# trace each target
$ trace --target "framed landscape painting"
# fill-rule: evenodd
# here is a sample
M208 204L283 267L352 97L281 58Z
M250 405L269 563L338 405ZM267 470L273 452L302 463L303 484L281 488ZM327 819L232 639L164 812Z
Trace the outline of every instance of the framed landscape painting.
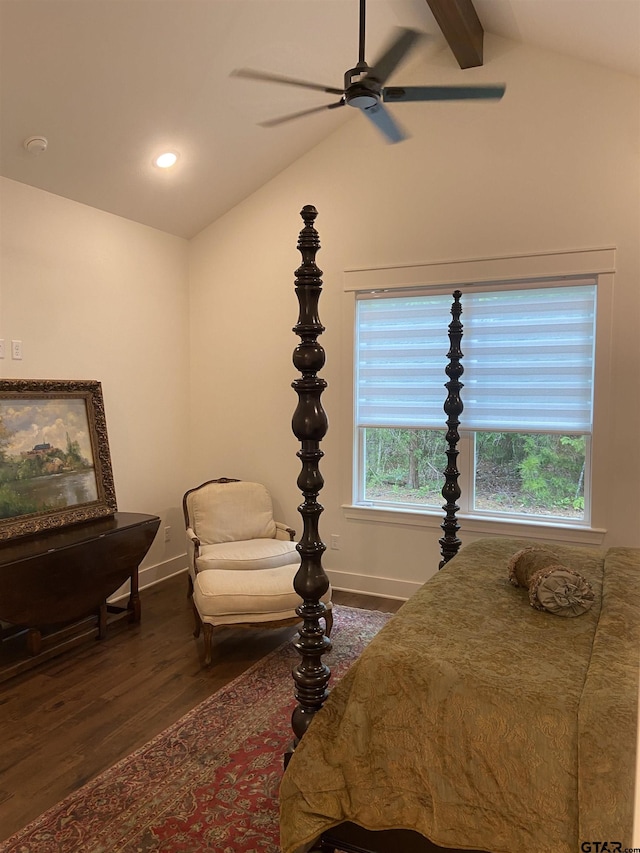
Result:
M99 381L53 380L0 380L0 542L114 514L117 510L101 385Z

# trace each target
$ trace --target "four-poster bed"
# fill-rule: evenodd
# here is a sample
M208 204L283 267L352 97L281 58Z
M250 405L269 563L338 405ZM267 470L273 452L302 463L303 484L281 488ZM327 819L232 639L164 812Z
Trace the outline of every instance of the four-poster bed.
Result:
M310 851L358 853L433 853L459 851L574 853L586 842L610 840L610 850L631 847L640 635L640 549L612 548L605 552L573 546L553 546L553 558L559 563L541 574L545 582L559 568L565 577L579 576L591 598L583 609L542 613L530 605L526 590L513 588L515 562L537 545L527 539L487 538L460 548L456 511L460 494L456 464L459 419L462 412L460 292L454 292L447 371L447 459L441 569L395 614L327 698L330 672L321 656L331 647L323 633L321 596L328 582L320 561L325 548L318 534L321 444L328 423L319 400L326 383L316 375L324 363L318 307L322 273L314 263L320 240L314 227L316 209L307 205L301 214L305 224L298 243L304 262L295 275L301 315L295 330L302 340L293 357L303 377L292 384L300 397L292 425L300 442L303 535L299 546L302 562L294 585L304 602L297 611L304 621L296 645L302 660L293 673L298 703L293 715L294 741L280 789L282 853Z

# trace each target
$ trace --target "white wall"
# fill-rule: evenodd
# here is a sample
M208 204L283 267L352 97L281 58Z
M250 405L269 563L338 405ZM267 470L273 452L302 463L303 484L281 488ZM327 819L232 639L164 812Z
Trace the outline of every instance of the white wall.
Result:
M610 246L618 248L612 329L615 349L611 379L613 406L610 444L601 448L611 472L606 485L610 507L603 544L640 544L640 396L637 373L640 362L640 80L504 40L487 37L484 67L463 72L469 82L507 82L507 93L500 103L395 105L392 109L413 137L397 146L386 145L360 115L192 241L190 257L193 479L222 475L260 479L271 488L282 517L300 531L297 444L289 426L297 398L289 383L298 376L290 357L299 339L290 331L298 316L293 281L300 258L295 245L302 222L297 213L308 202L319 209L317 225L323 247L316 260L325 273L319 314L327 329L320 339L328 357L322 374L330 384L322 399L331 422L324 449L321 533L327 543L331 532L340 534L341 550L327 550L323 562L336 583L403 597L435 571L439 557L439 521L430 527L388 525L347 518L340 506L350 498L345 486L351 466L348 401L343 389L351 368L342 277L345 269ZM460 72L446 51L427 67L412 70L410 82L460 82ZM465 535L465 542L487 530Z
M9 351L0 363L1 378L64 379L96 379L102 383L117 501L120 510L161 515L163 526L172 527L172 539L166 545L161 531L143 563L142 583L184 567L184 529L180 499L187 485L188 424L188 324L187 241L7 179L0 179L0 338L23 340L23 361L12 361Z
M640 544L640 391L636 376L640 353L640 83L636 78L487 36L485 66L460 72L447 51L407 74L406 83L429 82L507 82L507 93L500 103L404 104L391 107L413 137L400 145L388 147L360 115L192 241L185 241L9 180L1 181L0 338L23 340L24 360L0 360L1 376L37 378L94 378L102 380L119 508L159 514L175 535L167 547L159 536L145 564L184 564L180 499L185 488L210 477L225 475L264 481L273 492L278 516L300 529L297 444L290 425L297 398L290 385L299 375L291 363L298 307L293 288L301 206L315 203L322 246L317 260L325 275L319 315L328 330L319 338L327 353L325 407L331 422L324 449L321 535L339 534L341 549L327 551L323 562L338 585L405 597L435 571L439 557L440 518L425 525L377 523L345 516L351 460L348 382L351 368L343 279L344 269L607 246L618 248L612 332L615 348L611 380L611 441L600 452L612 473L605 487L610 507L603 544ZM464 542L492 531L467 527Z

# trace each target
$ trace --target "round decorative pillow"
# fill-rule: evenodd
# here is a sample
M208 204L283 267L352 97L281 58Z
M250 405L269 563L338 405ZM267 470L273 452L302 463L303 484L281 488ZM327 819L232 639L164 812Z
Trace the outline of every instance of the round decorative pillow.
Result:
M529 547L516 552L511 558L508 565L510 582L515 586L527 588L529 592L529 600L532 607L562 616L578 616L590 610L594 600L594 595L591 585L581 574L559 563L557 555L545 548Z

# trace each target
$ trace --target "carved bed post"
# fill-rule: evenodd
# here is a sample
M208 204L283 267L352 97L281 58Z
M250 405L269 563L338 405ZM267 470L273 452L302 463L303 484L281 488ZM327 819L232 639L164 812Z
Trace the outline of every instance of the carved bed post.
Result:
M331 646L320 621L326 610L321 598L329 588L329 580L322 567L321 559L326 547L320 539L318 528L319 517L324 508L316 501L324 482L319 469L319 463L324 454L320 449L320 442L326 433L328 424L320 399L327 383L316 375L325 363L325 352L316 339L324 330L318 315L318 303L322 288L322 271L316 266L315 257L320 247L319 236L313 224L318 213L314 206L306 205L300 213L305 225L299 235L298 248L302 255L302 264L296 271L295 288L299 303L299 319L293 331L302 339L293 352L293 364L303 375L291 383L299 398L292 420L292 430L302 444L298 454L302 467L297 483L304 497L304 503L298 507L303 520L303 532L297 548L301 556L301 564L294 580L294 588L303 601L296 611L303 621L295 646L302 659L293 671L297 704L292 716L295 747L327 697L330 669L322 661L322 656Z
M462 493L458 483L459 472L457 465L459 433L458 429L463 408L460 392L464 386L459 380L463 373L461 343L463 328L460 318L462 311L460 303L461 291L457 290L453 294L453 302L451 308L452 320L449 326L450 349L447 355L449 362L445 370L449 380L445 385L448 393L444 408L447 418L447 466L444 471L445 483L441 493L446 502L444 506L445 517L441 527L445 534L440 540L442 560L439 564L439 570L456 554L461 544L457 534L459 527L456 517L459 507L456 502Z

